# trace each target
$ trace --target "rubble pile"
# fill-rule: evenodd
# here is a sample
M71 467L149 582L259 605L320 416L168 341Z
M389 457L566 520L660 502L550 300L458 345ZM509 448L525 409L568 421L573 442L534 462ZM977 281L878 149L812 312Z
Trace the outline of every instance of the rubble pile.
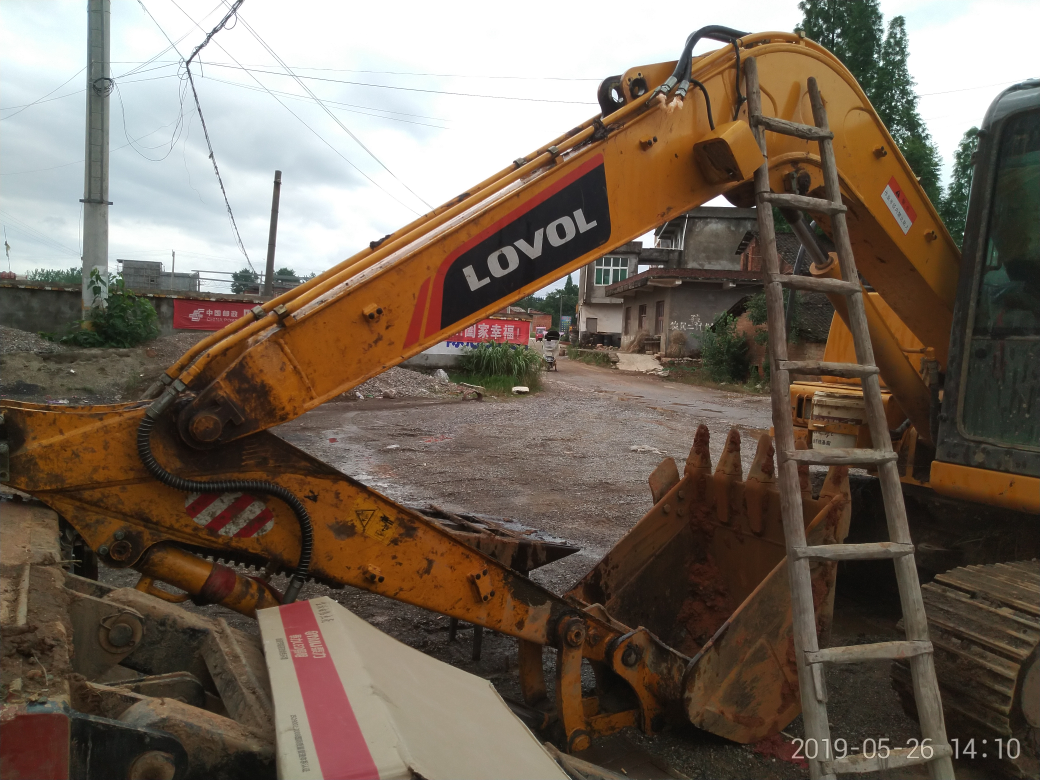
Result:
M66 351L66 346L48 340L34 333L4 326L0 326L0 354L9 354L22 352L41 354Z
M462 387L445 379L398 367L392 367L387 371L373 378L342 395L341 398L348 400L362 400L366 398L432 397L456 395L462 392Z

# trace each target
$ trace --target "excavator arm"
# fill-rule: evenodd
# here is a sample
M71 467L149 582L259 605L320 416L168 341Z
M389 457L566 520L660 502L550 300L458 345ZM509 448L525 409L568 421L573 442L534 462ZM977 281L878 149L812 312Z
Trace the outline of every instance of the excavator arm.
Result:
M947 343L958 260L957 249L858 85L836 58L804 37L780 33L745 35L715 32L728 46L692 59L692 41L679 62L632 69L600 90L606 113L573 129L416 221L199 343L168 370L147 401L78 409L4 401L12 486L34 495L65 517L108 566L135 568L143 574L138 588L168 600L156 580L249 615L284 598L267 584L197 557L203 554L295 573L285 600L293 599L306 578L356 586L499 631L520 639L521 685L529 702L544 698L540 646L558 648L556 710L572 748L586 743L589 736L633 724L654 732L667 712L684 711L698 725L745 742L782 729L798 712L793 662L785 652L791 626L778 616L753 643L725 645L719 634L692 657L672 648L647 628L626 626L605 610L611 588L597 579L562 599L418 515L283 442L266 429L302 414L477 320L719 194L738 202L750 199L750 178L763 159L746 120L740 63L756 57L766 113L783 120L812 123L805 80L816 77L830 114L854 246L862 271L921 340L939 350ZM765 545L767 581L744 583L745 594L769 594L771 615L782 616L783 561L778 509L760 489L772 480L772 449L761 443L746 500L726 486L740 478L739 438L728 443L725 472L708 473L706 430L699 434L686 468L636 528L649 536L695 527L696 500L727 495L725 524L743 516L749 543ZM769 140L772 189L806 194L823 185L817 156L808 141L777 135ZM849 499L837 466L821 499L805 501L810 538L835 541ZM742 658L758 652L755 673L778 693L755 704L720 703L719 691L739 689L717 658ZM628 686L632 706L606 713L581 698L581 658ZM833 584L833 564L818 571Z

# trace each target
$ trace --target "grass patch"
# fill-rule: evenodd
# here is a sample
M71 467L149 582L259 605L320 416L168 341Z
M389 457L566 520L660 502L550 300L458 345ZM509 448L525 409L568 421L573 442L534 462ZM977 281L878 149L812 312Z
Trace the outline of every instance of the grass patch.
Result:
M727 383L715 381L708 370L696 367L674 366L668 366L668 374L666 381L705 387L733 392L760 395L769 393L769 382L757 382L757 372L752 372L752 379L742 383Z
M567 351L567 357L572 360L575 360L589 364L609 368L612 364L608 352L597 350L577 349L570 346Z
M519 385L527 386L532 394L542 389L541 374L535 374L530 381L522 382L517 381L514 377L501 375L483 375L449 370L448 374L451 381L457 383L465 383L483 386L489 396L511 396L513 387Z
M492 395L509 395L513 386L526 385L533 393L541 388L541 374L545 365L541 354L525 346L488 341L469 349L464 350L459 360L457 371L449 375L453 381L481 385Z

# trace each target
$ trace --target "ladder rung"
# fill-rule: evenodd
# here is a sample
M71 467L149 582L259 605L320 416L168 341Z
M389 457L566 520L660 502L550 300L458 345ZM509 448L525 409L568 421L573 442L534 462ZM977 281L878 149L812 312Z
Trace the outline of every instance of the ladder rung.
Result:
M761 199L781 207L816 213L831 215L847 212L847 207L842 204L822 199L793 194L767 192L758 194Z
M821 129L811 125L796 123L781 119L760 115L752 118L752 124L764 127L770 131L807 140L830 140L834 137L831 131Z
M843 646L805 652L805 659L808 664L823 663L832 663L841 664L883 660L894 660L932 653L932 642L925 640L902 640L860 645Z
M857 448L813 448L815 449L787 451L782 454L784 458L800 463L814 465L832 465L869 466L897 460L897 452L884 450Z
M887 542L879 543L843 544L833 544L795 548L790 551L792 559L802 559L832 561L853 560L889 559L913 554L914 546L910 544Z
M846 378L862 378L879 373L877 366L852 363L824 362L820 361L778 361L778 367L791 373L801 375L822 375Z
M861 753L851 754L841 758L822 762L821 774L859 774L913 766L927 763L939 759L952 756L952 749L949 744L930 745L908 748L895 748L888 750L885 758L881 758L876 751L870 756Z
M820 277L803 276L790 274L777 274L770 276L770 281L792 289L823 293L851 295L861 291L860 285L842 280Z

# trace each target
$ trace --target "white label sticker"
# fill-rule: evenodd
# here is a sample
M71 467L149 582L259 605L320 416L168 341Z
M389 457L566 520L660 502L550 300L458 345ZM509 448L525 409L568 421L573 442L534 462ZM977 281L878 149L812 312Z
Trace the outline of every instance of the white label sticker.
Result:
M905 236L916 219L916 213L908 201L896 179L892 177L882 194L882 198L899 225Z

